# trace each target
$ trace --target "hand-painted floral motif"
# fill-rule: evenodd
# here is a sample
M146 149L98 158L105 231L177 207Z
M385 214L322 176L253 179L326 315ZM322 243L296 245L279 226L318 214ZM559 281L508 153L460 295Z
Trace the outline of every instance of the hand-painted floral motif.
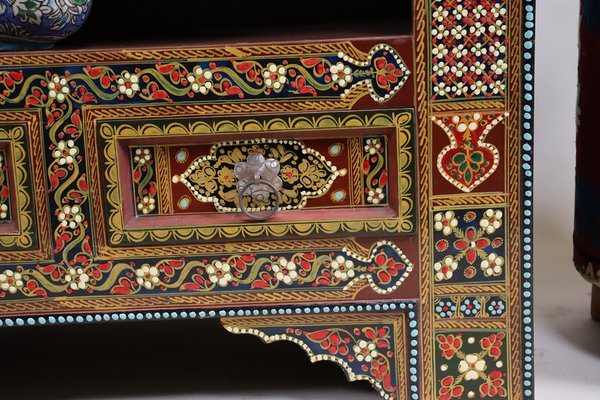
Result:
M344 256L340 255L335 258L335 259L331 261L331 269L332 267L334 277L335 277L343 281L354 278L355 276L354 262L350 259L346 259Z
M435 280L439 282L449 280L453 277L454 273L458 267L458 262L451 256L446 256L441 261L434 263Z
M10 193L9 180L7 168L6 153L4 150L0 150L0 222L9 221L11 213L10 206Z
M295 262L289 261L284 257L280 257L277 261L277 263L272 264L272 270L275 274L275 279L288 285L292 284L299 276L296 270L297 268Z
M502 225L502 220L503 214L501 210L487 209L484 214L482 219L480 221L480 227L484 229L487 234L494 234Z
M462 303L460 307L460 311L467 317L476 315L480 312L481 308L481 304L478 299L474 299L466 298Z
M384 205L388 203L388 170L385 146L386 148L385 136L363 138L364 153L363 158L363 165L365 192L365 200L367 204Z
M236 185L238 181L234 173L235 165L245 165L249 153L258 153L267 158L277 160L280 164L278 182L282 182L280 191L281 201L279 206L282 210L303 209L310 198L316 198L326 194L337 177L347 172L343 170L339 170L315 150L305 147L302 142L291 140L267 139L254 139L252 140L220 143L213 145L208 156L197 158L184 173L173 177L173 182L185 184L197 200L204 202L212 202L217 210L223 212L240 212L239 191ZM263 202L249 196L243 197L244 207L251 210L266 210L271 209L275 194L267 194Z
M437 334L436 340L439 352L436 358L437 392L436 400L445 400L469 398L484 398L495 399L507 397L506 347L505 340L507 335L503 332L466 332L462 333Z
M52 153L52 154L56 161L60 165L73 164L75 157L79 152L79 149L74 144L74 140L67 140L66 142L61 140L57 144Z
M236 334L254 334L267 343L283 340L290 341L299 345L307 352L313 362L323 360L335 362L343 368L351 381L360 380L367 380L377 389L384 399L400 400L406 398L407 386L400 368L404 363L399 359L406 356L398 353L399 340L403 340L400 334L404 328L392 321L378 320L359 322L355 320L340 324L331 325L320 320L313 322L309 319L302 321L285 321L283 327L250 318L249 320L222 321L227 330ZM408 348L414 354L417 350Z
M351 83L353 79L351 67L342 63L343 62L338 62L338 63L330 67L331 78L333 82L338 84L340 87L344 87Z
M128 65L72 65L68 69L35 67L24 69L11 68L0 71L0 105L12 108L40 110L50 164L47 170L48 190L52 199L51 233L53 237L52 251L58 261L16 266L13 271L21 269L24 285L17 293L4 295L33 297L54 294L85 295L92 293L134 294L142 289L134 272L140 267L132 260L117 260L108 263L94 259L89 223L91 214L89 207L88 171L84 158L82 105L147 104L175 101L182 103L205 101L212 102L225 96L238 96L240 92L224 90L224 79L230 79L223 68L236 69L232 66L244 61L255 62L251 57L202 62L168 63L140 63L136 66ZM412 268L412 264L402 257L389 255L397 261L390 260L387 256L375 258L367 262L354 258L356 275L344 282L327 271L303 278L326 290L338 290L366 278L374 290L389 293L398 287ZM194 266L204 264L197 258L191 257L185 260L148 259L143 262L159 269L161 282L152 289L162 292L177 291L185 284L193 284L185 289L206 292L219 289L213 284L202 284L196 289L197 282L183 282L187 278L192 279ZM368 65L337 53L315 57L302 56L302 62L312 66L293 78L297 80L304 74L316 73L329 62L327 57L350 64L359 63L357 67L353 67L353 88L365 78L361 73L368 70ZM207 70L211 71L212 89L205 97L195 97L186 76L200 66L205 80ZM401 62L395 51L383 44L374 49L373 58L384 58L388 64ZM292 96L313 96L306 91L290 92L292 85L291 78L279 94L269 93L269 98L288 98ZM155 212L157 206L152 210L152 196L140 196L137 204L142 203L141 211ZM290 66L294 60L301 65L300 58L272 57L269 62L281 64L287 59L288 79L291 75ZM306 178L315 183L314 170L309 163L305 169L298 164L299 180L305 173ZM322 92L315 85L315 98L334 95L339 87L332 84ZM274 285L275 280L271 274L271 281L262 289L259 284L252 289L272 290L286 284ZM402 79L380 98L385 101L401 87ZM243 96L256 99L266 96L261 82L261 93L252 90ZM118 86L127 83L127 78L134 96L130 100L126 89L124 94ZM226 177L215 174L215 181L231 182ZM186 276L178 283L174 276L182 273ZM292 290L300 284L295 281L288 287ZM202 270L204 280L210 282L208 274ZM186 266L184 271L175 269L181 264ZM324 80L329 71L324 71L320 79ZM82 270L89 280L76 272ZM64 98L58 99L59 92L65 94ZM56 92L56 97L49 96L51 91ZM63 88L63 83L68 89L68 94ZM252 282L242 282L249 287ZM374 88L370 95L377 95ZM260 58L260 64L267 59Z
M98 264L91 264L81 257L82 267L67 267L61 264L45 266L38 269L19 269L18 276L24 285L14 285L8 280L12 271L4 271L5 281L10 287L15 286L18 290L7 291L12 295L21 294L28 296L48 296L46 289L56 293L65 292L70 293L78 291L96 294L113 294L120 295L171 291L176 293L185 292L208 293L236 289L248 291L279 290L293 290L306 287L319 288L323 290L345 290L361 280L366 280L374 291L381 294L391 293L399 287L413 269L413 265L396 246L388 242L379 242L372 250L369 258L362 257L344 249L340 251L318 250L307 252L290 252L282 254L264 253L251 253L227 256L208 256L201 260L185 262L181 259L170 259L147 262L139 266L134 262L109 262ZM63 222L60 227L68 237L77 235L84 223L78 206L65 206L58 216ZM89 249L89 238L84 245Z
M49 90L48 95L51 99L56 99L59 103L65 101L66 97L70 94L70 90L65 77L62 77L57 75L53 75L51 79L49 80L48 85Z
M144 264L139 268L135 270L135 275L137 276L136 280L139 285L147 289L153 289L155 285L159 284L159 272L158 268L154 266L150 266L149 264Z
M230 263L220 261L216 260L210 265L206 267L206 271L208 274L209 281L214 284L217 284L221 287L227 287L232 280L233 280L233 276L231 272L231 267Z
M434 122L444 130L450 140L450 145L443 148L437 159L437 169L446 180L464 192L470 192L490 177L498 168L500 161L499 153L496 147L484 141L490 131L504 119L507 114L499 113L474 113L466 114L441 116L432 118Z
M70 206L66 205L57 213L57 218L63 230L68 228L72 230L76 229L84 220L84 216L81 212L81 208L77 205Z
M358 371L372 375L387 393L398 390L392 384L392 376L395 366L390 363L390 358L393 358L393 339L390 327L386 326L369 326L350 330L337 328L318 330L306 330L299 332L293 329L287 329L285 334L301 336L307 343L320 347L320 351L324 351L332 355L341 357L351 363L355 362L360 365Z
M445 236L449 236L458 225L458 221L455 217L454 211L447 211L444 213L436 213L434 216L434 229L439 232L441 232Z
M436 302L435 309L435 314L441 318L452 318L454 315L456 311L456 306L454 302L453 301L439 300Z
M90 276L81 268L68 268L67 272L64 276L64 280L72 291L82 290L86 289L90 280Z
M486 277L494 276L498 276L502 274L503 270L504 259L496 254L494 253L490 253L485 260L481 261L480 267Z
M102 100L126 100L138 96L143 100L172 101L177 98L213 101L223 98L268 98L333 96L344 97L365 83L374 102L385 102L400 90L410 75L408 69L395 50L385 44L373 47L367 62L352 60L342 53L323 55L318 57L280 58L267 62L250 59L223 59L198 63L160 62L151 67L117 70L107 66L85 66L81 70L62 76L51 74L43 79L48 91L41 90L30 99L29 104L38 105L43 102L63 102L71 96L76 101L88 102ZM41 77L27 81L28 85ZM40 97L46 93L44 100ZM344 66L339 70L341 62Z
M489 302L487 309L488 313L492 316L499 316L503 315L506 309L506 305L504 300L498 299Z
M11 71L6 73L12 75L8 81L23 83L26 89L33 89L25 104L36 106L56 102L61 103L70 98L77 103L119 100L127 100L136 97L146 101L203 100L214 102L223 98L273 98L335 96L344 97L357 88L366 84L373 101L385 102L400 90L410 75L408 68L394 49L383 43L374 47L369 54L366 61L353 60L341 52L314 56L272 58L268 61L249 59L222 59L197 63L169 62L135 68L116 69L106 66L93 66L75 67L64 75L49 72L43 75L32 75L24 82L21 72ZM0 103L9 99L5 91L0 97Z
M132 174L132 178L134 190L134 199L136 206L136 211L138 216L158 214L157 201L158 195L156 181L154 162L154 147L131 147L130 152Z
M505 312L505 302L504 298L500 296L478 295L453 295L455 296L440 297L436 298L434 310L436 319L461 319L484 318L495 318L502 317Z
M212 101L229 96L255 98L288 98L292 96L342 96L339 82L334 84L330 66L337 65L334 69L337 79L353 83L344 90L350 91L365 83L376 101L385 101L395 93L408 78L408 71L397 53L387 45L377 45L365 61L353 60L342 53L321 54L317 56L225 59L198 62L114 65L73 65L68 68L43 68L11 69L0 71L0 104L10 107L32 108L40 110L51 162L48 171L48 188L54 201L51 225L54 236L53 252L61 263L45 263L38 266L18 266L25 285L12 296L46 296L50 293L135 293L141 290L179 290L187 283L185 290L211 291L215 286L201 260L191 264L181 260L148 259L144 263L159 270L158 283L150 277L154 289L146 289L146 273L139 277L136 271L142 268L133 261L94 262L91 242L88 178L83 156L83 134L82 104L148 103L169 101L187 102ZM291 290L302 280L318 287L333 288L345 287L365 278L375 290L387 293L396 289L412 268L410 262L391 247L384 246L368 259L350 257L355 266L334 269L329 263L316 265L309 256L307 260L312 271L319 269L318 273L307 275L305 267L290 258L293 254L284 255L297 265L297 279L289 278ZM141 154L131 154L132 171L141 191L134 196L139 215L145 215L158 211L152 183L144 181L155 158L140 148ZM330 165L325 178L317 166L306 160L289 170L292 180L297 172L298 181L315 188L337 173ZM286 82L278 93L266 90L262 72L269 63L285 67ZM252 289L270 289L284 285L266 265L252 265L257 271L263 266L271 281L263 274L254 277L260 281ZM207 174L216 184L226 186L234 183L224 168L221 173ZM193 87L193 83L206 87L206 95L197 98ZM210 284L183 281L197 274ZM238 282L234 273L229 285L251 285L254 281ZM332 262L338 255L349 256L338 251L329 256ZM269 260L269 268L277 260ZM347 78L348 66L352 79ZM199 273L194 267L203 267ZM338 68L341 61L343 69Z
M446 282L451 283L475 280L503 280L505 273L505 248L504 239L505 235L503 225L504 211L500 209L481 209L479 210L452 210L437 212L433 215L434 246L435 250L434 276L435 282Z
M21 273L17 272L13 272L12 270L6 270L0 274L0 290L8 292L11 294L15 294L19 289L23 287L23 281Z
M139 81L139 77L124 70L121 77L117 78L118 89L121 94L123 94L129 98L132 98L140 90Z
M431 4L431 41L432 91L431 95L434 100L476 98L503 97L506 93L506 81L508 69L507 56L507 0L488 0L463 2L462 0L433 0Z
M194 93L200 93L205 95L211 90L213 86L212 77L212 72L209 70L204 70L200 67L196 67L187 77L188 82L191 84L191 88Z

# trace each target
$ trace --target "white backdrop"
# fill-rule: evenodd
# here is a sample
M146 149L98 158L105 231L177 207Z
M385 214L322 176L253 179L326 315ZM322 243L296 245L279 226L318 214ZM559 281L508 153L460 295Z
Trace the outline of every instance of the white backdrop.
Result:
M535 171L534 261L535 281L534 290L535 302L536 390L537 398L544 400L573 399L591 400L600 398L600 324L589 320L590 287L574 270L571 263L572 249L575 150L576 80L578 28L578 1L552 0L539 0L538 4L536 53L536 104Z

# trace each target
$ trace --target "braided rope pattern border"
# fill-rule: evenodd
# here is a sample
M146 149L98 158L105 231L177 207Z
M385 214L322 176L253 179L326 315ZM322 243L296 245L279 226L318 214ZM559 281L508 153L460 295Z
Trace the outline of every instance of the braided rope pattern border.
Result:
M507 328L506 322L500 321L468 321L462 320L460 321L438 321L434 322L434 327L436 331L446 330L450 330L455 331L459 330L461 331L470 329L495 330L503 330Z
M455 294L457 295L480 294L502 294L506 292L506 286L502 284L496 285L474 284L469 285L459 285L437 286L433 289L434 296L438 296Z
M428 39L429 33L428 14L426 10L429 5L429 1L414 1L416 30L415 47L415 66L417 131L419 175L419 210L420 232L419 238L420 252L420 284L421 318L419 322L421 327L422 364L420 368L424 378L421 380L423 399L433 399L435 386L433 369L425 366L434 366L433 351L434 342L433 331L433 308L432 281L430 267L430 242L429 223L431 170L430 143L430 112L428 108L429 76L427 72L429 64L428 57Z
M205 47L200 47L173 49L125 49L117 52L108 50L92 52L86 51L72 51L52 53L34 54L7 53L2 55L2 66L65 65L99 63L109 64L114 63L121 63L129 61L144 61L162 59L174 59L191 61L205 59L258 56L291 55L297 55L317 53L337 53L341 50L350 57L357 59L367 58L368 54L358 50L348 41L338 42L292 45L269 45Z
M478 206L483 205L498 206L502 206L506 204L508 200L507 196L503 194L493 195L487 195L477 195L461 196L461 195L449 197L434 197L432 200L432 205L434 209L439 208L466 206Z
M474 110L504 110L507 104L503 101L470 101L468 102L440 102L432 103L432 112L438 113L439 112L455 111Z
M509 257L508 263L512 266L508 272L508 317L511 330L509 337L510 366L509 371L513 396L513 400L523 400L522 364L523 360L521 326L521 293L520 282L522 267L520 260L521 234L521 177L520 173L521 147L521 133L520 128L521 114L520 110L522 96L521 87L521 62L522 50L519 42L515 40L508 50L508 61L511 71L509 82L509 92L507 131L508 141L507 145L509 161L506 174L506 182L509 202L508 215L508 244L507 248ZM509 27L509 38L521 38L522 0L514 0L509 11L510 18Z

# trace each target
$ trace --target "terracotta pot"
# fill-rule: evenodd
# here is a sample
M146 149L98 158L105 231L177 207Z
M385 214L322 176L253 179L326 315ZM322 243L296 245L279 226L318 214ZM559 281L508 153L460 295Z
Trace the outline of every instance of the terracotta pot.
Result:
M67 37L79 29L87 18L91 9L92 0L0 0L0 50L17 50L46 49L51 47L58 41Z

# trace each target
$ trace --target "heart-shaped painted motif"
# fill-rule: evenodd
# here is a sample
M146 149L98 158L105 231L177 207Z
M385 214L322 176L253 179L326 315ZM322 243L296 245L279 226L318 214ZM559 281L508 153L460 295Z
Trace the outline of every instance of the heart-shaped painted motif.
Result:
M459 189L465 192L470 192L490 177L497 170L500 160L499 151L494 145L485 142L485 138L492 129L505 118L507 114L501 113L476 113L438 117L433 117L434 122L444 130L450 139L450 144L441 151L437 159L437 169L446 180Z

